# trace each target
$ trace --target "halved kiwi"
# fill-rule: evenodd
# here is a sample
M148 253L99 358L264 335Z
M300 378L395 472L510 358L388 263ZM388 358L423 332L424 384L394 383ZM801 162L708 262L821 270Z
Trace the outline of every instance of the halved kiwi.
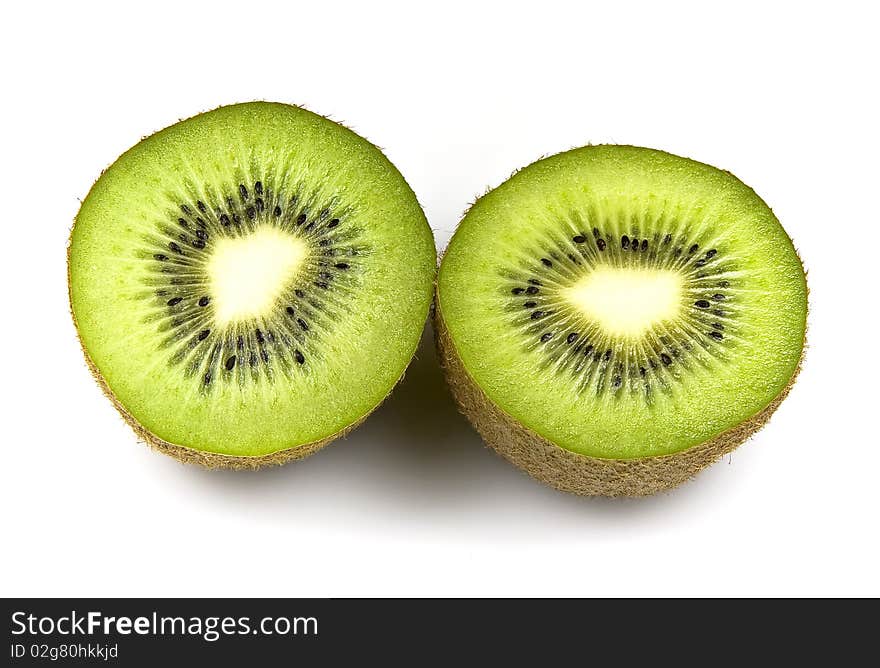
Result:
M798 371L805 343L807 289L803 267L789 237L767 205L750 189L727 171L655 150L625 146L588 146L541 160L520 171L476 202L460 223L441 262L436 297L436 331L441 354L455 399L489 445L533 476L560 489L587 495L643 495L674 487L737 446L761 427L786 395Z
M171 126L131 148L101 175L84 201L75 222L69 246L69 286L71 306L81 343L92 371L123 416L147 442L172 456L210 466L255 467L305 456L357 424L392 390L414 353L430 306L435 263L433 238L417 199L400 174L376 147L344 127L298 107L271 103L248 103L219 108Z

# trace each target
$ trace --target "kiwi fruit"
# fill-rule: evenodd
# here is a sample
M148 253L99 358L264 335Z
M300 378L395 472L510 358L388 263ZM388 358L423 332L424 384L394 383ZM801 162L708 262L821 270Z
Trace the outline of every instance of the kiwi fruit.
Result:
M478 200L463 217L442 259L436 292L435 331L448 382L459 407L490 446L532 476L559 489L584 495L639 496L673 488L739 445L764 424L789 391L798 372L805 345L807 287L802 263L788 235L760 196L728 172L658 150L604 144L576 149L533 163Z
M115 406L146 442L171 456L212 467L253 468L306 456L356 425L382 402L402 375L416 349L430 307L436 263L434 240L422 210L406 181L378 148L343 126L296 106L256 102L221 107L175 124L141 141L112 164L94 184L76 216L68 251L69 297L75 324L90 369Z

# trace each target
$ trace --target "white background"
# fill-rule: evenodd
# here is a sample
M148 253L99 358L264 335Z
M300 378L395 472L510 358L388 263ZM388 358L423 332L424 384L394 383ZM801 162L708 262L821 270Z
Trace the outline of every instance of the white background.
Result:
M4 9L0 59L3 64L2 143L2 426L0 595L880 595L878 564L878 310L878 51L876 3L560 3L544 1L493 6L476 2L404 3L157 3L13 3ZM88 375L67 310L65 241L80 200L103 168L147 133L219 104L255 99L300 103L343 122L384 148L419 196L442 249L468 201L537 157L587 143L617 142L660 148L730 169L768 200L797 244L810 273L811 303L808 357L800 380L769 426L740 450L673 493L643 500L586 499L564 495L532 481L485 448L452 405L427 344L396 393L354 434L303 462L255 473L212 472L182 465L139 444Z

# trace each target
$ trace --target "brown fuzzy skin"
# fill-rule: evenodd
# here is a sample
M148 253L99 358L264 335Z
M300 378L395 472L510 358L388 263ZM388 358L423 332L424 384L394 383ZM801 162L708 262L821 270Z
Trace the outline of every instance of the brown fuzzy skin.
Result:
M629 497L646 496L676 487L736 448L763 426L785 398L793 385L800 368L800 362L788 384L767 407L747 420L710 440L674 454L630 459L606 459L586 456L561 448L528 429L493 403L477 385L464 367L441 315L439 293L435 298L434 326L438 355L453 396L460 410L469 420L486 443L506 459L536 479L562 491L588 496Z

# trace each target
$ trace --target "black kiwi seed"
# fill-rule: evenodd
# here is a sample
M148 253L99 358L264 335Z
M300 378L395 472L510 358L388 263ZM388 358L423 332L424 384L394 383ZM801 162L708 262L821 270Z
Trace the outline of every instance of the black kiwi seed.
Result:
M282 215L282 211L280 207L276 205L273 211L273 215L276 217L280 217Z
M596 244L599 250L603 252L606 247L606 243L603 238L599 238L598 240L597 238Z
M198 305L202 307L207 306L211 299L207 296L202 296L198 301Z
M254 185L254 190L257 195L262 195L263 191L263 186L261 181L256 181Z
M612 355L612 351L611 349L607 349L604 354L604 360L607 361L611 359Z
M532 301L528 301L523 304L524 309L529 309L534 308L537 304L536 302Z
M170 250L176 253L181 254L182 254L182 250L178 244L174 242L170 242L168 245Z
M305 293L300 289L297 289L294 291L296 296L300 298L304 298L305 297Z
M175 297L167 301L167 305L170 306L174 306L178 304L182 301L182 297Z
M573 241L578 244L582 244L586 242L586 237L582 235L577 235L573 237Z
M565 341L569 344L573 343L578 337L580 335L576 332L570 332Z
M718 293L720 294L714 294L711 298L715 301L722 301L726 299L725 295Z
M235 365L236 361L236 357L237 356L233 355L226 359L225 366L226 370L229 371L233 369Z
M531 295L538 294L539 292L539 288L535 286L530 286L530 287L526 289L526 293Z
M297 217L296 222L297 225L302 225L306 220L307 219L306 214L302 213Z
M295 360L296 358L297 363L302 364L300 365L304 364L305 360L304 356L300 350L296 349L294 352Z
M698 308L702 308L705 309L710 307L710 303L706 300L702 299L696 301L695 304Z
M262 332L258 327L255 331L255 334L258 344L262 345L264 342L264 337Z
M665 353L661 353L660 358L664 365L668 366L672 364L672 360L670 356Z
M584 356L588 356L589 355L593 352L594 348L594 346L590 344L588 344L584 350Z
M614 388L618 388L622 385L622 380L620 376L616 375L613 379L612 381L612 385Z
M293 307L291 306L287 306L285 310L288 315L294 315L295 311Z
M230 220L228 215L224 213L219 216L219 220L222 226L227 226L230 224Z
M334 265L337 269L344 270L348 269L350 265L346 263L337 263Z
M264 202L262 198L258 197L255 201L255 203L257 211L262 212L264 209Z
M715 329L720 330L724 330L724 325L720 323L716 322L713 322L711 326Z
M648 241L649 240L645 239L641 241L641 251L643 252L647 251L648 247Z
M629 236L625 235L624 234L621 238L621 247L624 249L628 249L630 244Z
M542 283L537 279L529 279L528 282L529 284L537 286L542 286Z
M268 362L269 358L269 354L268 353L265 349L261 349L260 354L260 356L263 361L264 362Z
M671 242L672 238L671 234L666 234L664 237L662 244L668 244Z
M206 329L199 332L198 337L197 337L199 341L202 341L208 337L210 333L210 329Z
M192 210L185 204L181 204L180 207L183 212L187 215L191 215L192 214Z
M249 219L253 220L254 219L256 215L256 211L254 207L249 205L246 209L246 213Z
M240 184L239 187L239 192L242 200L245 201L248 199L248 191L244 184Z
M546 258L541 258L541 262L544 266L548 267L552 267L552 263L550 259Z
M192 241L192 246L198 249L204 249L206 245L204 240L202 239L196 239Z
M166 261L169 257L163 254L154 254L153 256L155 260L162 261Z
M598 228L595 227L592 229L592 233L594 237L594 238L598 239L600 236L600 230L599 232Z
M550 340L553 336L553 333L549 332L546 333L544 333L540 338L541 343L542 342L546 342Z
M530 315L531 319L536 320L542 318L545 314L545 312L541 311L535 311Z
M339 225L339 221L340 222L338 218L334 218L327 224L327 228L330 229L334 228Z
M722 340L724 337L722 333L718 331L712 331L708 333L708 335L717 340Z
M297 321L298 324L303 331L308 331L309 327L307 323L301 318L300 317Z
M511 291L513 295L518 295L522 294L525 290L524 288L518 287L517 288L513 288Z
M699 248L699 245L695 243L689 249L688 253L691 254L695 253Z
M707 259L711 259L713 257L717 254L717 250L715 249L710 249L710 250L706 252L705 256Z
M189 222L186 220L182 218L178 218L178 223L183 227L188 229L189 227Z

